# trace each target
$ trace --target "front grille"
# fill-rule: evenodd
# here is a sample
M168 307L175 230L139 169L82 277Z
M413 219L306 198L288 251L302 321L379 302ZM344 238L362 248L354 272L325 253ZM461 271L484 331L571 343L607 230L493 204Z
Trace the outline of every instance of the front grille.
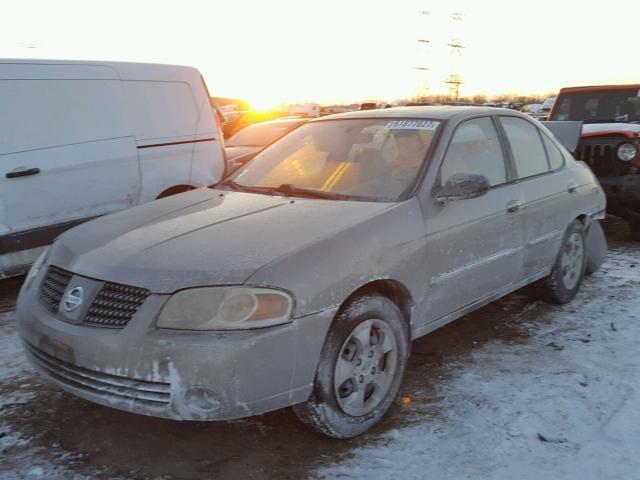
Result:
M72 277L72 273L54 266L50 266L47 271L46 275L41 285L39 296L41 302L47 309L53 313L57 312L60 303L63 295Z
M105 283L94 300L84 320L88 324L105 327L122 328L127 325L133 316L144 302L150 293L148 290L140 288L112 283Z
M91 370L59 359L46 353L33 345L25 342L25 347L35 364L46 374L61 384L90 393L115 400L132 400L145 405L160 407L168 405L170 401L170 383L155 382L105 373L95 370Z
M606 177L628 175L632 162L625 162L618 159L617 154L617 149L620 144L630 141L625 137L599 137L585 138L581 139L577 147L574 155L577 160L581 160L588 164L596 176L601 177Z

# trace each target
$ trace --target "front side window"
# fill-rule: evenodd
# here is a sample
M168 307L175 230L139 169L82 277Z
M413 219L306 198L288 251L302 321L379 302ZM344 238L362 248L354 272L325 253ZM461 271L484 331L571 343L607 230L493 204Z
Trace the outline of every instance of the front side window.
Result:
M368 118L357 119L330 120L307 123L274 143L257 156L233 177L233 182L242 187L275 188L288 185L304 189L349 196L357 200L394 201L413 186L430 149L440 122L435 120L415 119Z
M517 171L518 178L525 178L543 173L549 171L550 169L545 150L537 127L528 121L519 118L511 117L500 117L502 125L504 129L512 151Z
M465 121L454 132L442 165L441 172L442 183L445 184L450 177L456 174L475 174L482 175L488 178L490 186L494 186L506 183L507 177L503 155L497 133L492 120L488 117Z

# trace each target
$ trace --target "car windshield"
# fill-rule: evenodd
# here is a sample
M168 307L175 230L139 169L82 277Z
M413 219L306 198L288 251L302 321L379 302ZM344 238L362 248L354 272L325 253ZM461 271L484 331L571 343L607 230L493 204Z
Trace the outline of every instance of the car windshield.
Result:
M225 145L230 147L247 146L264 146L273 142L300 124L300 122L268 122L251 125L246 127L225 141Z
M635 87L634 89L565 93L558 98L558 105L551 120L558 121L581 121L588 123L631 122L640 122L640 91Z
M431 147L440 122L435 120L415 119L367 118L318 121L306 124L273 144L258 155L245 167L236 173L232 179L236 187L278 188L285 185L290 193L295 189L323 193L327 199L332 194L337 198L347 197L358 200L373 201L394 201L413 185Z

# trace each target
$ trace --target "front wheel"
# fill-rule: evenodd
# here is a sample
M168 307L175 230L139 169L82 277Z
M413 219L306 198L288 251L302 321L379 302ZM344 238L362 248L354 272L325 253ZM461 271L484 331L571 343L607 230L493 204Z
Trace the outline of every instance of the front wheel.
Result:
M393 402L398 392L406 367L409 351L409 339L407 326L398 307L388 298L376 295L366 295L351 302L334 320L324 345L316 375L313 393L307 402L294 406L294 411L300 420L322 433L334 438L351 438L363 433L379 422Z
M567 303L573 299L577 293L580 287L584 276L586 264L586 254L584 234L584 227L582 223L576 220L567 229L563 238L561 247L551 272L549 276L543 280L542 284L545 296L550 301L554 303L561 304Z

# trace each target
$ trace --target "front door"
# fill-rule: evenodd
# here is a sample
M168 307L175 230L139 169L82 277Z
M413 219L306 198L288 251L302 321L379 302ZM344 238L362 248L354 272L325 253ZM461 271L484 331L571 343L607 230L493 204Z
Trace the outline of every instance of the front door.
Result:
M511 177L493 119L489 116L464 121L455 130L440 169L440 182L445 183L449 177L457 173L470 173L483 175L488 178L490 185L489 192L479 198L451 201L439 205L434 201L427 220L427 257L426 262L429 279L428 302L432 321L489 297L513 284L519 279L523 256L523 219L521 207L523 200L519 186L511 181Z

